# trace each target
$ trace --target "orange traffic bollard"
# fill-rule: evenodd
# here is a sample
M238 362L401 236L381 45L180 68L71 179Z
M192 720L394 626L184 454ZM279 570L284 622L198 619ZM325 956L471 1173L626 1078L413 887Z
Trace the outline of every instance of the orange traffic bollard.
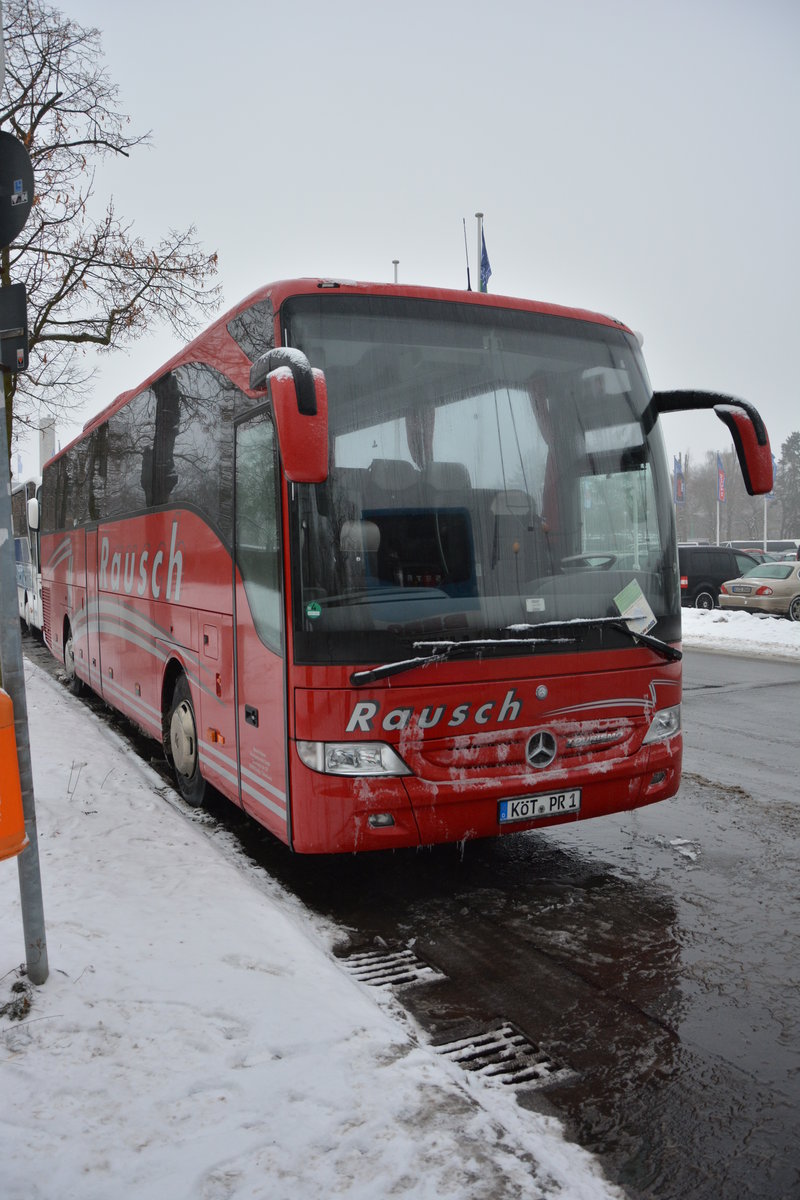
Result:
M13 704L7 692L0 688L0 860L19 854L28 846L28 838L25 829L14 724Z

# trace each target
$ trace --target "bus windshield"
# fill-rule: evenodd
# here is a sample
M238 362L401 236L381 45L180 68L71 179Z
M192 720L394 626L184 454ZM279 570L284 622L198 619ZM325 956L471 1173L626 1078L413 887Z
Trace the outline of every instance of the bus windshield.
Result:
M329 295L294 297L283 309L284 338L326 373L329 403L330 471L324 485L291 485L293 619L297 659L308 662L362 662L399 656L435 639L508 641L508 653L519 652L518 640L528 631L582 619L588 623L583 648L620 647L598 619L634 613L639 628L668 641L680 639L680 612L671 495L659 425L642 419L652 395L637 342L627 331L591 321L500 307L407 298ZM563 652L565 638L537 639L536 652Z

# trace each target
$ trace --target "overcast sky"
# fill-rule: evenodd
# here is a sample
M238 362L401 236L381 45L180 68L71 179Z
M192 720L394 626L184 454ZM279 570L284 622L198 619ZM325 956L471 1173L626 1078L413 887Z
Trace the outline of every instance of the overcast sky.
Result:
M464 288L464 216L475 280L475 211L482 210L492 273L489 291L594 309L619 318L644 335L644 350L654 388L693 387L732 392L757 404L768 425L774 451L800 423L796 375L799 278L800 4L795 0L550 0L405 0L391 4L368 0L145 0L117 5L105 0L68 0L59 6L77 22L100 29L107 63L135 132L151 130L153 145L98 172L98 194L113 193L118 209L147 241L195 222L204 249L218 251L225 308L268 281L301 274L390 281L396 257L401 282ZM125 352L104 357L95 395L59 437L62 445L119 391L139 383L179 347L162 329ZM668 417L665 425L668 453L730 448L728 430L710 414ZM37 454L29 452L22 467L35 470Z

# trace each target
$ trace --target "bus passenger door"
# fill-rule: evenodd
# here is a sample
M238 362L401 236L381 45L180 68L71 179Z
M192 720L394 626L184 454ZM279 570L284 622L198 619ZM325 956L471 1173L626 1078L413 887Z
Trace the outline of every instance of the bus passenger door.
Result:
M262 409L237 423L235 447L234 621L240 800L243 808L283 840L289 840L289 824L286 763L286 700L280 522L280 481L275 430L269 411Z

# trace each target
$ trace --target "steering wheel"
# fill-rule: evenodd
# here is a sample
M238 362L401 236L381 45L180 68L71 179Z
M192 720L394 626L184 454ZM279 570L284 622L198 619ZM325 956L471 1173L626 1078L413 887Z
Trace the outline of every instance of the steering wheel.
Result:
M582 554L565 557L561 561L562 569L566 571L587 569L608 570L617 562L617 555L612 553L599 553L597 554Z

